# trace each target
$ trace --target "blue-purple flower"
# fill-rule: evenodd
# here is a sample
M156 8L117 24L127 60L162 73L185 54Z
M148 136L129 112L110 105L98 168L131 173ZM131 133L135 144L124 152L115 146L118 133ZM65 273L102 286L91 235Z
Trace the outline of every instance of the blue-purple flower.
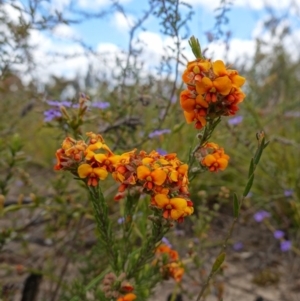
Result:
M294 191L291 189L285 189L284 192L284 196L287 197L291 197L293 195Z
M172 248L172 246L169 240L165 237L162 238L162 243L166 245L171 248Z
M109 102L95 101L97 102L92 102L90 106L91 107L97 108L102 110L107 108L110 107L110 103Z
M279 230L275 230L273 233L274 238L276 239L280 239L284 237L285 233L283 231Z
M254 217L255 221L257 222L261 222L266 218L270 217L270 213L264 210L259 210L261 211L256 212L253 217Z
M163 135L163 134L167 134L171 133L171 130L169 129L163 129L159 130L156 130L152 132L147 136L150 138L152 138Z
M233 249L236 251L241 251L242 250L244 246L242 242L237 242L233 244Z
M156 149L156 150L159 154L163 156L167 154L167 151L164 150L160 148Z
M78 108L79 106L79 104L75 104L70 101L62 101L52 100L48 100L46 101L48 105L55 107L62 107L60 106L69 107Z
M290 250L292 248L292 244L291 241L287 240L283 240L285 241L281 241L280 246L282 252L286 252Z
M244 117L242 116L236 116L234 117L229 119L228 122L229 125L236 125L240 124L243 120Z
M51 109L50 109L44 112L44 120L45 122L49 122L57 118L59 118L63 115L62 114L59 109L55 108Z
M118 223L119 224L123 224L125 222L125 218L124 217L120 217L120 219L119 217L117 221Z

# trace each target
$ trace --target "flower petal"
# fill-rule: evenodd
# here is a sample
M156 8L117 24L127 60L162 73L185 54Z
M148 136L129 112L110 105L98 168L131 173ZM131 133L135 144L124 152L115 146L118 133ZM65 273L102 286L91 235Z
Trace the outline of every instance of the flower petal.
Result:
M181 198L174 198L170 199L170 204L172 205L173 209L179 210L183 210L186 206L187 208L187 201L185 199Z
M158 207L163 208L167 205L168 205L170 200L169 199L165 194L159 194L155 195L154 199Z
M158 169L154 170L151 174L153 181L155 184L160 186L161 185L164 183L167 177L167 176L166 172L161 169Z
M224 158L219 158L221 159L217 159L219 160L217 161L219 165L219 169L221 170L225 170L228 164L228 160L227 160Z
M200 81L202 82L196 82L196 90L198 94L202 94L206 93L209 89L213 87L212 81L207 77L205 77Z
M203 164L207 166L211 166L214 162L215 164L216 160L215 156L214 156L211 154L210 154L206 156L205 157L202 161L202 165Z
M95 154L94 157L95 160L100 163L102 163L109 157L105 154Z
M184 111L184 115L187 123L192 123L195 119L195 114L194 112L190 112Z
M177 220L184 215L184 211L182 210L172 209L170 213L170 216L173 220Z
M99 178L99 179L103 180L107 177L108 173L106 169L105 168L97 167L98 168L94 168L93 171Z
M220 94L224 95L228 95L231 90L232 86L231 80L230 80L228 76L224 76L216 78L213 82L214 87L217 89Z
M220 60L215 61L212 65L213 65L213 72L218 76L222 76L227 75L227 72L224 62Z
M143 180L148 176L152 173L151 172L149 168L145 166L141 165L143 166L139 166L137 169L137 175L138 179Z
M238 88L242 86L245 82L246 79L243 77L239 75L232 75L234 76L230 76L230 78L232 82L233 86Z
M195 99L189 98L181 98L180 100L180 104L183 110L189 112L193 111L195 108L196 103Z
M196 103L200 105L205 108L208 108L209 105L208 104L204 99L202 95L200 93L196 98ZM187 109L186 111L188 111Z
M79 166L77 171L80 178L86 178L89 174L93 172L93 168L88 164L83 164Z

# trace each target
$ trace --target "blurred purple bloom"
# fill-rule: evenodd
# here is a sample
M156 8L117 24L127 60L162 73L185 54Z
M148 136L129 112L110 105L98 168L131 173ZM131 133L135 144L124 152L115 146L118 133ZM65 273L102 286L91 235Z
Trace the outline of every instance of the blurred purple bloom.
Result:
M15 184L17 187L21 187L24 186L24 182L20 180L17 180L15 183Z
M107 108L110 107L110 103L109 102L95 101L97 102L92 102L90 106L95 108L102 109L102 110Z
M159 147L156 151L161 155L163 156L167 154L167 151L164 150L160 148Z
M62 116L62 114L59 110L55 108L56 109L51 109L44 112L44 122L49 122L56 118L58 118Z
M284 237L284 232L280 230L275 230L273 233L275 239L280 239Z
M172 248L172 246L169 240L165 237L162 238L162 243L163 243L169 247Z
M118 224L123 224L125 222L125 218L123 217L118 218L118 222L117 220Z
M284 115L286 117L290 117L299 118L300 116L300 111L287 111L289 112L285 112Z
M195 237L194 236L193 241L195 244L199 244L200 242L199 238Z
M237 242L233 244L233 249L236 251L241 251L242 250L244 246L242 242Z
M242 116L238 116L231 118L228 120L228 124L231 125L236 125L240 124L243 120L244 117Z
M171 130L169 129L164 129L160 130L156 130L152 132L149 134L149 138L153 138L158 136L162 136L160 135L171 133Z
M259 210L261 211L256 212L253 217L254 217L255 221L257 222L261 222L266 218L270 217L270 213L264 210Z
M175 94L171 99L171 103L173 104L177 102L177 97Z
M292 246L292 245L291 241L287 240L283 241L281 241L280 246L282 252L285 252L290 250Z
M291 189L288 189L284 190L284 196L287 197L291 197L292 196L294 191Z

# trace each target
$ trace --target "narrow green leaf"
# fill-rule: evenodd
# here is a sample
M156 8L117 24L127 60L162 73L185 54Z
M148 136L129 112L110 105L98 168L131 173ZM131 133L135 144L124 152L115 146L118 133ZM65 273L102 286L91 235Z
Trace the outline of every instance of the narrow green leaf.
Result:
M219 254L214 263L212 268L212 272L215 273L220 267L224 261L226 256L225 252L223 252Z
M108 268L105 270L100 274L90 281L90 283L85 287L85 291L88 291L100 282L105 275L106 274L109 272L109 268Z
M233 207L234 217L238 217L239 215L239 208L240 210L239 205L239 203L236 193L234 193L233 198Z
M254 163L254 159L252 158L250 163L248 175L248 179L254 172L255 167Z
M245 198L248 194L252 186L254 178L254 174L252 174L249 179L245 188L244 193L243 191L243 195Z
M257 165L258 164L261 157L262 153L264 149L265 142L265 138L263 137L259 143L256 153L254 157L254 163Z

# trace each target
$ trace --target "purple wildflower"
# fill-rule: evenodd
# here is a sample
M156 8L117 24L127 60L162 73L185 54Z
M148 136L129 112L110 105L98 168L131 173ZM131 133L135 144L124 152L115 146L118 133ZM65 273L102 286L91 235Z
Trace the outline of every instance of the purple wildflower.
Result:
M159 154L163 156L167 154L167 151L164 150L160 148L156 149L156 150Z
M261 211L256 212L253 217L254 217L255 221L259 223L263 221L266 218L270 217L270 213L264 210L259 210Z
M236 125L240 124L243 120L244 117L242 116L237 116L232 118L231 117L228 121L228 124L231 125L235 126Z
M152 132L148 135L149 138L153 138L158 136L162 136L160 135L171 133L171 130L169 129L164 129L160 130L156 130Z
M125 218L123 217L118 218L118 222L117 220L118 224L123 224L125 222Z
M290 250L292 246L292 245L291 241L287 240L283 241L281 241L280 246L282 252L285 252Z
M109 102L95 101L97 102L92 102L90 106L96 108L103 110L109 107L110 107L110 103Z
M287 197L291 197L293 195L294 191L291 189L288 189L284 190L284 196Z
M162 238L162 243L166 245L171 248L172 248L172 246L169 240L165 237Z
M236 251L241 251L242 250L244 246L242 242L237 242L233 244L233 249Z
M56 118L58 118L62 116L62 114L58 109L54 108L55 109L51 109L44 112L44 122L49 122Z
M280 239L284 237L284 232L280 230L275 230L273 233L275 239Z

